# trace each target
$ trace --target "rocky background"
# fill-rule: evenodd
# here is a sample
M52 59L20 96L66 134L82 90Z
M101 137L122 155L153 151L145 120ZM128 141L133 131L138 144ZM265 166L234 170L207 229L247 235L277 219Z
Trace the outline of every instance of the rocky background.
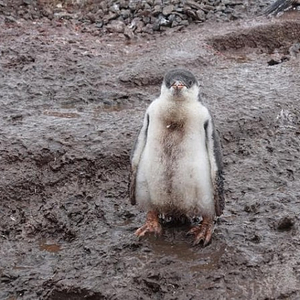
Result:
M50 0L0 0L0 13L5 17L0 21L11 22L16 22L16 18L22 18L26 20L35 20L44 17L55 20L70 20L87 24L94 24L94 30L98 33L124 33L126 37L131 38L136 34L152 34L156 32L164 31L168 28L181 28L187 26L192 23L202 23L206 21L217 21L226 22L244 18L245 16L262 14L263 10L273 1L264 1L260 0L256 1L228 0L184 0L186 1L172 0L167 1L159 0L145 0L141 1L133 0L123 0L119 1L113 0L106 1L78 0L64 0L66 1Z

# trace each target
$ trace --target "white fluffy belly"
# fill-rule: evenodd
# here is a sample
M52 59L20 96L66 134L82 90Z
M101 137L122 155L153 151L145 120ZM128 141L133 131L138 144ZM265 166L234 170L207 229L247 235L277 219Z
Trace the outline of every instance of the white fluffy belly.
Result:
M214 209L211 180L210 175L210 167L205 147L200 147L201 143L195 144L194 140L191 146L186 140L181 146L177 145L175 149L171 155L166 155L159 143L157 148L153 142L151 147L146 147L140 162L137 179L137 202L146 209L156 209L163 213L167 213L171 211L176 211L187 215L204 214L214 215Z

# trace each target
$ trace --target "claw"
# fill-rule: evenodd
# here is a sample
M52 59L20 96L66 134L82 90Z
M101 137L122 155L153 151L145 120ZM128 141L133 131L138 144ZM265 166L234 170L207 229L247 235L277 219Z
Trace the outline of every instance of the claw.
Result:
M187 234L190 235L195 235L195 240L193 244L194 246L199 244L202 240L204 246L208 245L211 240L213 232L214 227L213 222L210 218L203 218L203 220L201 224L190 229Z
M144 236L147 233L154 233L156 236L161 234L162 232L162 228L159 222L158 214L154 211L149 211L147 215L146 223L143 226L136 230L135 235L140 238Z

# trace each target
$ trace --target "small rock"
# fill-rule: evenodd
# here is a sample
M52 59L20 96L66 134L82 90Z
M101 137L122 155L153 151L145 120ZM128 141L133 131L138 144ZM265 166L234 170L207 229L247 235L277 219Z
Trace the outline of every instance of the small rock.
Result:
M124 34L126 38L131 39L135 38L134 37L134 33L133 30L126 26L124 30Z
M91 12L90 11L87 15L87 17L90 21L91 23L95 23L96 21L95 14L94 14Z
M131 15L131 11L128 9L123 9L120 14L123 19L128 19Z
M118 20L114 20L112 21L111 22L111 23L107 25L107 30L112 33L124 33L125 28L125 24L122 21Z
M186 5L194 9L201 9L201 5L197 3L196 2L191 0L187 0L186 3Z
M143 21L139 20L136 24L136 29L134 31L137 33L141 33L143 28L145 25Z
M117 18L118 16L118 14L117 13L109 12L109 14L104 16L103 19L103 23L106 24L110 21Z
M288 216L284 216L286 217L283 217L278 221L277 228L279 231L286 231L291 230L294 225L295 221L293 217Z
M53 14L54 18L59 19L71 20L73 17L73 15L65 11L60 11L62 12L57 12Z
M180 23L174 20L171 25L172 28L180 25Z
M168 26L170 23L171 22L162 15L160 15L159 18L159 25L162 26Z
M181 21L180 25L187 26L189 25L189 21L187 20L182 20L182 23Z
M162 13L162 6L160 5L155 5L153 9L152 14L153 16L157 16Z
M197 14L195 10L189 9L186 11L186 15L190 18L194 20L197 19Z
M206 15L204 11L200 9L196 11L197 19L200 21L204 22L206 19Z
M153 34L153 26L150 24L148 24L142 28L142 32L150 34Z
M296 58L299 55L300 51L300 43L296 42L298 43L294 43L289 49L289 54L290 54L292 58Z
M162 11L162 13L164 16L168 16L169 15L173 12L174 8L174 6L172 5L167 5L169 6L165 6Z
M14 17L10 16L6 16L5 18L5 22L8 23L17 23L17 21Z
M160 26L159 21L158 19L154 21L152 28L154 31L159 31L160 30Z
M119 3L120 10L121 9L127 9L128 7L129 1L124 0L120 0Z
M109 10L110 8L110 11L117 13L120 11L120 8L118 4L117 3L113 4L112 6L110 6Z
M34 0L23 0L23 3L26 5L31 5L33 1Z

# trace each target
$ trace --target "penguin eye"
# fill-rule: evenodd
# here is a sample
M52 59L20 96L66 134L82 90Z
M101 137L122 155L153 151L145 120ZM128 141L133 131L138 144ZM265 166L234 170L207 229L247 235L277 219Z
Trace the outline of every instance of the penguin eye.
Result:
M192 80L189 80L188 84L190 85L188 86L192 86L193 82Z

